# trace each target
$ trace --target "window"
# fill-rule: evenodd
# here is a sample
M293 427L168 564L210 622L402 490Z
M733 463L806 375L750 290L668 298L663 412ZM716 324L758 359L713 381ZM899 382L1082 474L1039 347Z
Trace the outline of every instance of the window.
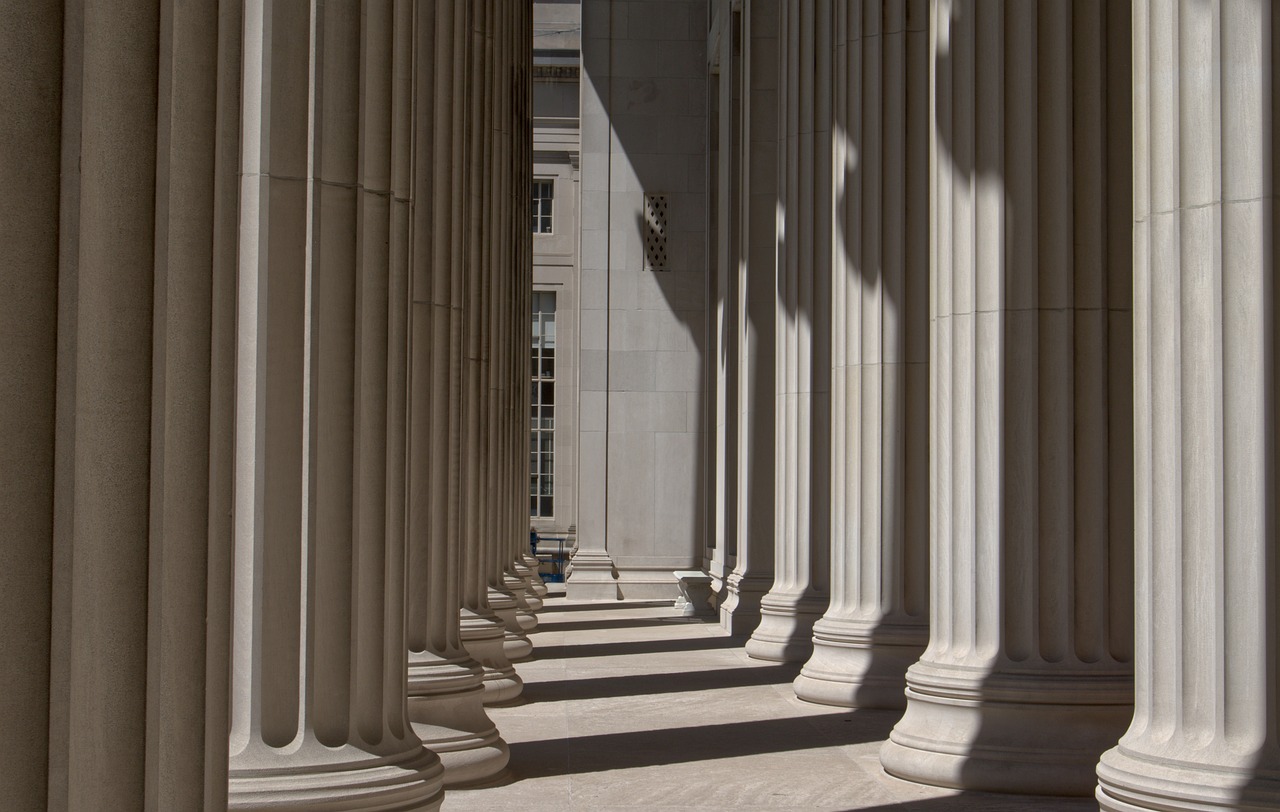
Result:
M555 381L556 293L535 291L532 298L531 390L530 423L530 455L529 474L530 516L534 518L551 518L554 514L554 483L553 476Z
M552 207L554 182L550 180L534 180L532 186L532 232L539 234L552 234Z

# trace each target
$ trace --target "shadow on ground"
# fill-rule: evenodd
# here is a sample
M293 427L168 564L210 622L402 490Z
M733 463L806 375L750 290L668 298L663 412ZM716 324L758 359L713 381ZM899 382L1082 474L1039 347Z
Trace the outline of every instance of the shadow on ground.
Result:
M602 630L610 630L628 628L655 627L669 626L675 623L704 623L708 625L715 625L715 619L701 620L696 620L677 617L669 618L627 618L619 620L603 620L551 622L540 625L541 630L559 632Z
M693 639L681 639L649 640L629 642L564 645L549 644L535 649L530 661L634 655L653 653L738 648L743 644L743 640L727 637L708 637Z
M663 673L526 683L522 696L527 702L579 700L690 692L791 683L799 673L799 664L786 664L751 667L731 668L679 673Z
M564 599L562 594L559 598L545 599L543 610L538 611L540 616L544 613L553 613L575 611L608 611L612 612L621 609L647 609L672 606L673 600L639 601L612 601L572 604L561 603Z
M878 741L886 736L898 714L891 712L863 711L673 728L580 736L571 738L511 743L511 776L513 781L535 778L647 767L805 750Z

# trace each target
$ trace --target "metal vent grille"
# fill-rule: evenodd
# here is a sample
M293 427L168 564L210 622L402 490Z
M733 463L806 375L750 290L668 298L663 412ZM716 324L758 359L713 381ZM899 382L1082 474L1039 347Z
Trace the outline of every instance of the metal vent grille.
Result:
M661 194L645 194L645 227L644 232L645 258L645 271L669 271L667 227L668 206L667 195Z

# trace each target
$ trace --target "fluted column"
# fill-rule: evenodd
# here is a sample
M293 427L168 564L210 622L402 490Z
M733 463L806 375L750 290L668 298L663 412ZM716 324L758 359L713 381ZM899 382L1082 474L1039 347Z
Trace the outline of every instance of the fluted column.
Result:
M702 562L711 578L711 592L721 610L728 595L727 582L734 565L738 532L737 487L738 450L737 445L737 319L739 244L737 237L740 225L742 149L743 145L740 115L742 104L740 78L742 73L741 8L735 10L729 0L716 0L712 5L713 26L718 29L718 47L715 59L719 71L710 78L716 84L711 157L716 161L713 215L716 219L710 235L715 241L709 288L712 292L713 311L707 315L714 323L709 340L715 349L706 361L709 395L713 401L710 411L711 430L704 443L713 462L708 480L711 508L708 551Z
M306 5L253 3L246 10L237 428L235 572L234 577L229 807L235 808L434 809L440 804L442 767L408 724L404 687L404 539L387 498L388 463L404 453L388 444L389 222L393 5L325 5L314 19Z
M514 79L517 90L513 100L512 163L510 169L513 186L508 192L513 208L511 225L514 254L514 289L511 296L513 326L527 321L531 306L532 288L532 231L524 225L531 213L531 198L521 190L531 185L533 176L532 101L532 14L527 11L518 14L511 45L515 52ZM532 554L528 543L529 513L526 504L528 481L528 448L530 403L529 380L529 364L525 331L517 328L513 333L512 384L514 416L511 428L512 436L510 452L513 496L510 539L515 571L526 581L524 604L531 613L541 610L548 590L538 573L540 564Z
M481 263L486 277L485 302L485 340L482 346L482 385L485 389L484 401L482 516L488 603L504 624L504 651L510 660L520 660L532 654L532 646L519 619L519 605L514 590L523 587L523 582L505 573L508 557L505 519L511 498L503 486L508 472L504 428L509 418L509 382L506 372L511 326L506 300L511 270L506 249L511 237L506 228L506 202L503 197L503 184L508 171L506 144L510 128L511 56L507 40L512 5L485 0L484 30L486 101L484 116L484 161L482 179L482 213L478 219L492 231L482 242Z
M0 546L0 611L7 620L0 632L0 735L20 745L8 748L0 767L0 781L15 808L46 809L48 793L51 615L54 525L53 521L59 260L61 77L63 61L63 12L60 3L35 7L12 5L0 11L0 104L10 122L0 143L0 240L8 247L0 261L0 442L0 513L7 521L5 542Z
M487 379L491 269L486 263L488 180L491 141L492 97L490 51L491 2L467 3L467 65L462 93L465 109L464 201L466 216L460 225L465 269L461 302L463 323L461 488L462 492L461 532L463 547L463 579L461 595L461 634L466 648L485 668L486 703L509 701L518 696L523 686L506 653L507 627L491 606L489 578L494 551L486 509L488 497L487 458L489 392ZM514 600L509 608L514 619Z
M740 166L739 261L732 271L736 275L734 336L736 363L736 467L734 479L736 519L733 568L726 580L725 598L720 608L721 625L734 636L750 634L760 622L760 602L773 583L774 480L774 322L776 315L776 223L778 176L778 0L746 0L742 6L741 39L741 94L740 125L744 154Z
M954 787L1045 794L1089 794L1097 756L1119 736L1131 714L1132 407L1130 316L1129 29L1126 3L987 3L934 0L931 33L933 85L930 233L930 505L931 577L929 646L907 675L907 709L881 753L885 770L901 778Z
M780 54L780 132L779 217L776 276L775 491L775 580L761 604L761 620L745 647L753 658L777 661L804 661L811 652L811 627L826 608L830 506L830 357L831 291L828 269L832 259L832 133L833 0L782 0L778 41Z
M1100 807L1109 811L1280 809L1280 674L1277 669L1276 449L1277 307L1273 240L1276 226L1275 118L1280 17L1271 3L1227 0L1219 4L1134 3L1134 233L1136 580L1135 713L1129 730L1098 766Z
M508 762L508 749L483 707L483 669L463 647L459 629L460 553L458 534L461 506L457 480L460 461L459 428L461 417L461 311L455 304L463 276L455 235L463 220L454 202L463 144L465 95L458 91L465 69L467 15L461 1L445 0L436 4L434 14L419 14L413 36L416 59L413 148L418 171L410 175L407 161L400 165L396 183L414 187L412 268L410 273L408 459L409 606L408 610L409 716L422 742L442 759L446 787L482 781L499 774Z
M832 380L831 604L814 627L814 652L795 682L796 695L809 701L846 707L904 707L905 670L921 655L928 637L928 455L926 426L928 410L928 6L926 0L866 0L837 5L835 19L835 256L832 263Z

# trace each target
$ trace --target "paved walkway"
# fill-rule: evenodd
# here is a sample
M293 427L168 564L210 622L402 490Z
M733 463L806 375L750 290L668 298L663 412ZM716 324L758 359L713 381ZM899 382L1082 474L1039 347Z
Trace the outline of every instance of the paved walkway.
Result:
M884 711L843 711L796 700L790 685L799 668L754 661L714 623L686 622L672 616L670 602L572 603L553 595L541 614L534 655L517 666L526 686L521 700L490 711L512 750L510 776L500 785L482 789L447 791L444 812L471 810L698 810L918 810L924 812L1043 810L1058 812L1097 810L1091 802L949 792L892 779L880 770L877 754L898 714Z

